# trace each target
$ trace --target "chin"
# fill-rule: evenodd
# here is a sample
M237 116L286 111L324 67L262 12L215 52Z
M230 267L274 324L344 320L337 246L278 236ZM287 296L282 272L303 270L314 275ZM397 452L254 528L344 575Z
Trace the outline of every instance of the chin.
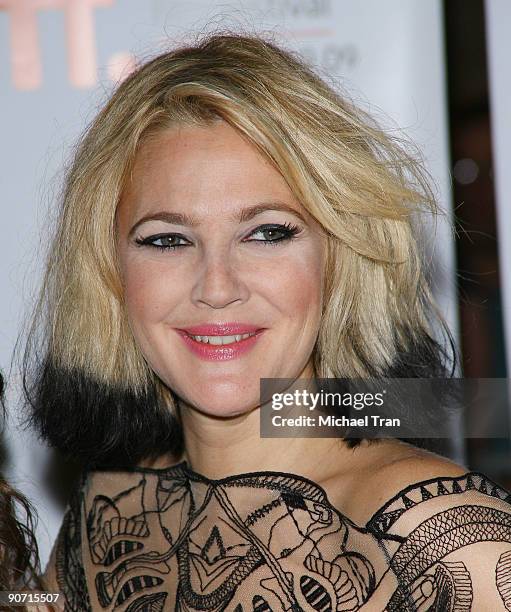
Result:
M246 416L254 410L258 408L257 406L247 407L249 406L239 406L239 404L230 406L212 406L209 404L200 409L202 413L209 415L208 416L220 418L226 418L224 419Z
M228 393L206 393L199 396L195 394L184 401L197 410L204 414L214 417L225 418L235 417L248 414L259 407L260 402L259 391L255 394L243 392L239 390L232 390Z

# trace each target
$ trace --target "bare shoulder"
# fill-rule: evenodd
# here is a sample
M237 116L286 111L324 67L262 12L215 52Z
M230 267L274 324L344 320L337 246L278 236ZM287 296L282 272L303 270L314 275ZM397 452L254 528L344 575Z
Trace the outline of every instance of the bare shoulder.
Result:
M381 465L375 467L375 471L367 473L372 509L374 511L388 500L414 484L433 479L460 477L469 471L467 467L460 465L449 459L428 451L403 443L403 447L395 450L395 457L388 461L382 460Z
M385 440L376 444L355 450L362 456L358 467L345 481L342 508L346 515L360 525L365 524L369 518L389 500L416 483L442 477L452 478L462 476L468 472L468 468L439 455L396 440Z

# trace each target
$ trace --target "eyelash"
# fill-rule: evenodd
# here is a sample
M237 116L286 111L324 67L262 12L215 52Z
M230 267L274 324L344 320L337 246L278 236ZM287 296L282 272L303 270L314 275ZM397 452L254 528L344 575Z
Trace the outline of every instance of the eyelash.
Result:
M247 240L247 242L256 242L275 247L279 244L286 241L291 240L301 231L299 227L290 223L283 224L264 224L256 228L250 235L251 236L258 233L270 230L277 231L284 235L279 238L271 240ZM147 246L158 249L162 251L172 251L189 245L185 244L171 245L158 245L153 243L157 240L175 238L187 240L185 237L177 233L161 233L142 238L138 238L134 241L140 246Z

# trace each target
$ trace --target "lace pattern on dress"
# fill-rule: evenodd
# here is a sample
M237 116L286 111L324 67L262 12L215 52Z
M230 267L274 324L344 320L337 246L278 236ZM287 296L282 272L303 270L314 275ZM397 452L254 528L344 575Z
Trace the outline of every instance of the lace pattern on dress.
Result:
M411 485L383 505L362 528L331 506L324 489L302 476L272 472L255 472L212 481L194 472L184 462L166 470L136 469L129 471L89 473L67 513L58 542L57 573L68 611L99 610L120 612L199 611L267 612L272 610L309 611L470 611L474 600L473 576L474 547L492 543L493 574L486 587L501 607L489 609L511 610L511 495L481 474L469 473L457 478L436 478Z

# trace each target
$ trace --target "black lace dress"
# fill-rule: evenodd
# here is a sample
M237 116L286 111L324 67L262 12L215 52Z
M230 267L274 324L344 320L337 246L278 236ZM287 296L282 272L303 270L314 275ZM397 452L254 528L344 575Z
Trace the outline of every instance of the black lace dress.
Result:
M440 477L412 484L384 504L363 527L355 524L331 505L323 488L299 475L274 472L256 472L215 480L206 479L183 462L166 469L141 468L130 471L91 471L85 476L65 516L55 550L57 580L68 611L96 610L117 612L202 611L264 612L272 610L311 611L391 611L414 610L460 611L511 610L511 495L480 473L471 472L459 477Z

